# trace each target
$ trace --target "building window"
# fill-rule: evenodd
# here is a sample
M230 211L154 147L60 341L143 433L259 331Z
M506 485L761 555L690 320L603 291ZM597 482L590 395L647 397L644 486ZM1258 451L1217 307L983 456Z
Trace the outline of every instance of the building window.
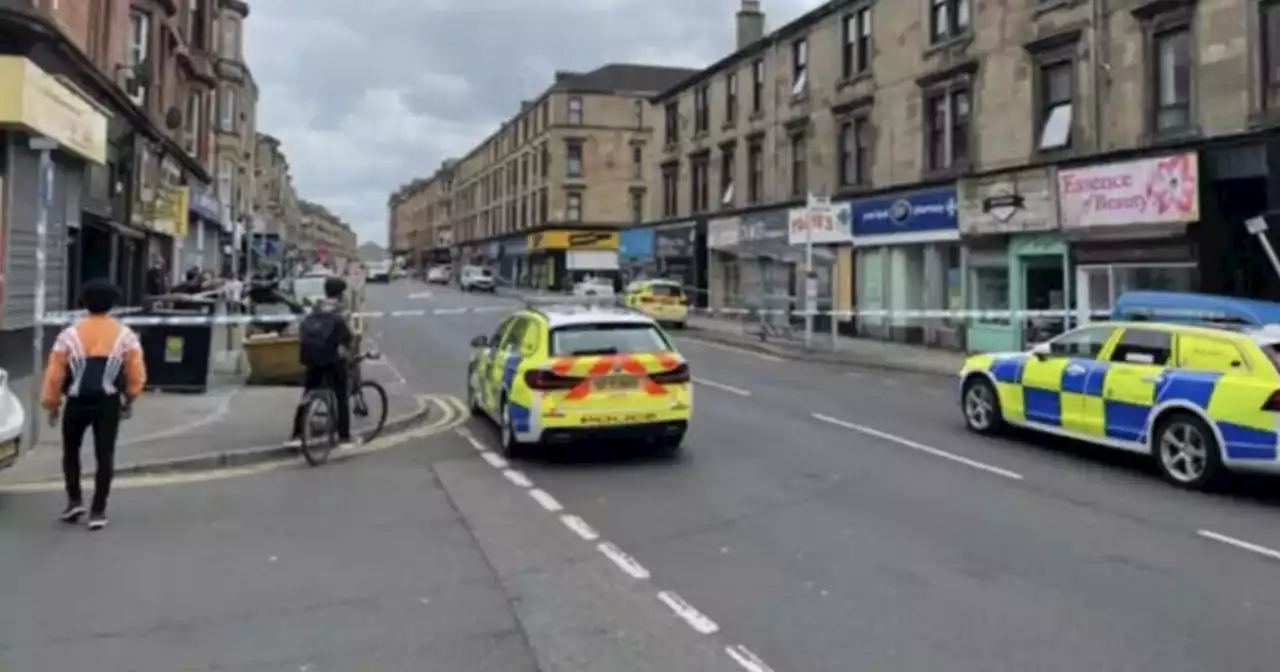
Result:
M705 212L709 209L709 155L702 154L691 158L691 209L694 214Z
M579 125L583 123L583 108L582 110L583 100L579 97L570 97L568 100L568 124Z
M709 84L703 84L696 89L695 94L695 133L706 133L709 129Z
M220 125L223 131L230 132L234 132L235 128L237 105L237 100L236 91L228 85L222 89L222 103L220 119Z
M224 18L222 21L222 36L221 41L222 55L226 58L237 61L242 60L240 56L239 33L239 23L237 19L231 18Z
M1042 64L1040 68L1040 96L1039 117L1040 137L1038 148L1042 151L1062 149L1070 146L1073 121L1074 67L1070 60Z
M791 181L791 196L798 197L806 195L808 190L807 177L807 143L803 132L797 132L790 137Z
M844 17L842 29L842 77L851 78L868 70L870 65L871 55L871 7L864 7Z
M526 188L529 186L530 178L530 158L528 153L521 158L520 178L521 186Z
M807 40L802 38L797 40L792 43L792 76L793 86L791 92L793 96L800 96L807 90L807 57L808 53L807 44Z
M644 191L634 190L630 193L631 201L632 222L638 224L644 222Z
M723 146L721 152L720 181L720 193L721 207L726 208L732 207L734 200L734 186L736 170L736 153L733 145Z
M189 37L192 48L201 51L208 51L208 37L207 33L208 27L207 4L208 0L190 0L188 21Z
M130 11L130 30L127 43L126 64L129 68L125 90L135 104L142 105L145 99L146 90L140 83L146 74L143 69L150 67L149 59L150 35L151 20L150 15L139 11Z
M869 118L862 116L843 122L840 127L839 140L839 181L841 186L856 186L870 184L872 149L872 130Z
M765 64L763 59L758 59L752 63L753 84L752 85L752 112L757 113L762 112L763 108L765 81Z
M538 218L540 224L545 224L549 218L549 199L548 190L544 188L539 195Z
M678 213L678 187L679 165L675 161L662 165L662 192L663 206L662 211L664 217L675 217Z
M634 124L637 129L643 128L644 124L644 102L638 100L633 103Z
M970 95L968 89L956 88L932 93L926 97L926 136L928 140L927 163L929 170L943 170L958 166L969 159L969 140L971 116Z
M632 148L632 180L639 180L643 179L643 148L637 145Z
M541 177L545 180L550 174L551 153L549 149L549 143L544 143L542 147L541 170Z
M1260 21L1261 31L1260 48L1262 60L1262 97L1264 109L1271 111L1280 110L1280 2L1268 2L1260 6Z
M748 204L757 204L761 202L763 197L763 146L761 141L757 140L749 144L748 149L748 189L747 200Z
M576 178L583 176L583 166L582 145L580 142L573 141L566 143L566 155L567 161L566 176Z
M935 43L961 36L968 31L970 24L970 0L931 0L930 27L931 41Z
M219 197L229 202L232 194L233 182L235 172L235 168L230 158L222 157L219 162L218 175L218 193Z
M1191 75L1190 31L1184 27L1158 33L1154 37L1154 55L1155 129L1158 133L1184 129L1191 125L1190 93Z
M666 103L665 110L665 144L668 146L673 146L677 144L679 140L679 113L678 102L674 102Z
M733 126L736 122L736 116L738 105L737 81L736 74L731 73L726 75L725 82L726 93L725 102L725 126Z
M582 203L582 194L579 192L569 192L567 195L566 220L572 222L581 222L583 218Z

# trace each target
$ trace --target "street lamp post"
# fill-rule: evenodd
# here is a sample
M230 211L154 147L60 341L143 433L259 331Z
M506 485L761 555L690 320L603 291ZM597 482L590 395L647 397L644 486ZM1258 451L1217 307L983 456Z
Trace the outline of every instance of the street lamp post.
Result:
M48 267L47 258L48 228L49 211L53 204L56 169L52 159L52 151L58 147L58 142L48 137L32 137L29 144L31 150L39 152L39 198L37 212L36 279L32 347L34 379L31 386L29 424L30 445L34 447L39 442L40 426L40 414L42 382L44 375L44 324L46 308L47 278Z

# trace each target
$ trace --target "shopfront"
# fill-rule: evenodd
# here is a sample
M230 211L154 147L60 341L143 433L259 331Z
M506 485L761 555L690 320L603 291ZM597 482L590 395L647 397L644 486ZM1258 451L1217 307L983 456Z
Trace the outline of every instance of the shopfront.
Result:
M965 325L958 317L926 318L909 311L938 310L959 310L963 303L958 222L957 194L954 187L946 186L871 198L850 203L855 254L856 309L860 312L856 328L863 336L949 348L960 348Z
M217 274L222 270L222 248L221 241L224 224L222 207L212 189L207 185L194 182L189 187L189 224L182 244L184 269L197 268Z
M790 210L779 209L715 219L708 222L707 239L709 262L708 287L711 307L720 308L744 308L749 310L792 311L801 309L805 259L805 246L792 244L790 233ZM813 257L814 270L818 277L819 305L830 305L835 254L830 247L816 246ZM769 315L770 322L790 323L791 318L786 315Z
M618 250L620 233L615 230L549 230L528 235L526 240L532 287L548 289L568 289L575 283L588 276L615 278L619 269Z
M969 351L980 352L1019 350L1057 335L1069 326L1063 317L1018 318L1016 312L1030 310L1065 311L1070 294L1071 280L1069 251L1059 232L1056 181L1052 168L1035 168L961 180L958 186L959 228L964 245L965 289L965 308L972 311L987 311L991 314L967 318L965 345Z
M524 236L519 236L506 239L500 242L500 261L498 271L501 278L514 286L526 286L528 272L526 264L526 241Z
M707 233L702 219L660 226L654 229L654 247L655 273L657 277L677 281L683 286L692 303L698 307L708 307L708 264Z
M633 281L655 277L657 273L657 264L655 256L655 229L638 227L622 230L619 235L618 258L619 262L620 282L624 286Z
M46 265L43 291L45 311L65 310L72 292L68 278L68 259L79 257L78 251L67 248L75 243L71 232L80 229L84 175L87 165L105 165L107 153L108 117L97 106L28 59L18 56L0 56L0 184L0 283L0 330L28 329L35 324L36 298L40 291L36 260L39 247L37 229L41 202L47 205L46 243L44 249ZM52 154L53 162L41 178L40 153L30 148L32 137L48 137L59 144Z
M1165 156L1118 162L1059 171L1057 180L1059 216L1064 237L1070 241L1076 266L1074 304L1079 322L1107 314L1119 294L1132 290L1195 291L1199 286L1196 246L1188 234L1188 225L1200 219L1198 157L1193 151Z

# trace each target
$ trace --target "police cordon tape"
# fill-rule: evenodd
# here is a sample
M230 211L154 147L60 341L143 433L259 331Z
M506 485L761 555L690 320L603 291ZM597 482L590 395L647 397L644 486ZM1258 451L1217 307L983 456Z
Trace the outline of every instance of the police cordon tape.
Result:
M820 310L812 312L816 316L832 316L841 320L857 319L982 320L1020 321L1025 319L1112 318L1112 311L1046 310L899 310L877 309L873 310ZM125 325L150 326L251 325L285 325L300 322L306 314L232 315L176 315L151 316L125 313L115 316ZM425 317L507 313L518 309L513 305L486 306L354 312L350 316L365 319L421 318ZM690 308L688 313L696 315L734 317L804 317L810 314L803 310L738 308ZM1230 319L1225 314L1200 311L1182 311L1160 309L1159 314L1163 318L1176 317L1209 321ZM69 325L84 313L65 313L47 313L42 323L49 326ZM542 306L571 305L581 302L565 296L564 302L544 301Z

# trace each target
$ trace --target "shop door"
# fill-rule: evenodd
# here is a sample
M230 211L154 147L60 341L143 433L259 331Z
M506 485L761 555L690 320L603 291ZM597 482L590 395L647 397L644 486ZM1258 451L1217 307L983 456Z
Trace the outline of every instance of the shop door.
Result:
M1066 310L1065 285L1063 262L1060 256L1052 257L1032 257L1024 260L1023 295L1022 308L1028 311L1049 311L1052 316L1028 316L1022 323L1023 347L1050 340L1065 331L1065 319L1060 311Z

